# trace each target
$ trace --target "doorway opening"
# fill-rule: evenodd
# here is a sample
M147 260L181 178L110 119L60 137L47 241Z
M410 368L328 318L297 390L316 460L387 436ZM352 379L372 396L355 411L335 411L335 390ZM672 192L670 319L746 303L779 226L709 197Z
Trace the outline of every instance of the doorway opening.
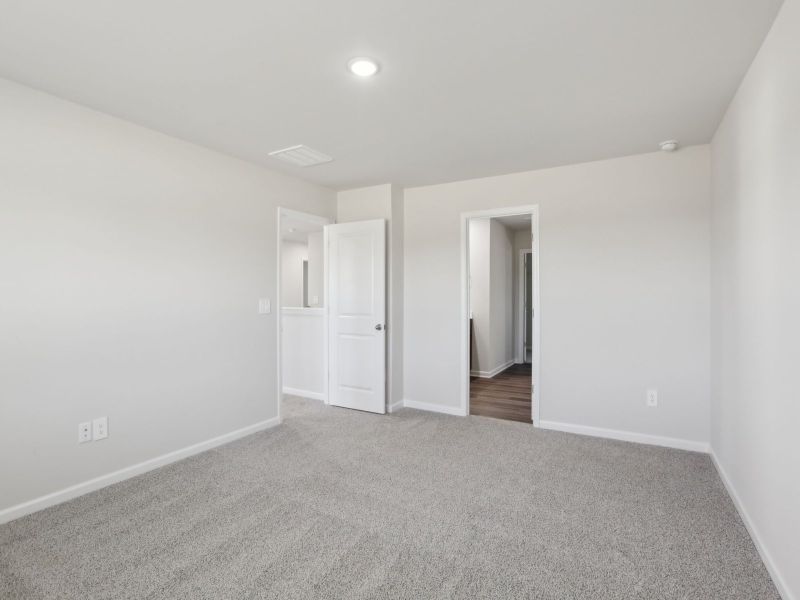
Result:
M386 412L386 300L385 296L386 258L386 222L382 219L335 224L331 218L278 208L277 265L278 326L277 331L277 376L278 418L282 416L284 395L322 401L326 404L382 414Z
M277 351L278 360L277 373L279 406L278 411L280 418L284 395L295 396L327 402L327 379L328 359L325 280L327 267L324 234L324 227L333 221L329 218L283 208L278 208L277 285L277 316L278 320Z
M530 423L538 427L540 403L539 399L538 250L538 206L529 206L462 214L462 374L463 378L462 403L464 414L476 415Z

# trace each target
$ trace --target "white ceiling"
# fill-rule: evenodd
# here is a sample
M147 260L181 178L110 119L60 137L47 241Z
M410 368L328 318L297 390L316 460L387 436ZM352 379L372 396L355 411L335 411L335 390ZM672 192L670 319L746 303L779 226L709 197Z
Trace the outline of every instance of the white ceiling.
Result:
M778 9L781 0L422 0L386 1L167 0L0 0L0 75L172 135L340 189L387 182L416 185L471 178L650 151L663 139L678 138L684 145L708 142ZM266 157L269 151L302 143L335 157L334 162L302 170ZM371 80L359 80L345 70L349 58L362 55L378 58L383 70Z

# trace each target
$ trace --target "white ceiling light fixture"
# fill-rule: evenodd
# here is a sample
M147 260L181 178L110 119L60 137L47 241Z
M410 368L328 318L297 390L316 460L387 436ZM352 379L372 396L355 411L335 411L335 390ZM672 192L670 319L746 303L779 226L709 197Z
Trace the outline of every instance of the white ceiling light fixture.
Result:
M333 158L321 152L308 147L304 145L297 145L283 149L270 152L269 156L289 163L301 167L309 167L333 161Z
M369 77L373 76L378 72L379 68L377 61L366 57L357 57L352 59L348 63L348 70L355 75L361 77Z
M674 140L670 140L662 141L659 145L660 149L665 152L675 152L678 148L678 141L673 139Z

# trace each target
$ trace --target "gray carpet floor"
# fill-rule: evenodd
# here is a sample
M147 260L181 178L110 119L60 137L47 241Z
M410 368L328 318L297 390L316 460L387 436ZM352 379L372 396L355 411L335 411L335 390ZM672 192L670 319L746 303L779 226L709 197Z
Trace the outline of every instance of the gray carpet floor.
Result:
M392 415L381 416L328 407L316 401L285 399L283 425L104 489L0 527L0 598L63 599L169 598L173 599L326 598L745 599L779 599L778 595L707 455L532 429L529 425L477 417L459 418L404 409Z

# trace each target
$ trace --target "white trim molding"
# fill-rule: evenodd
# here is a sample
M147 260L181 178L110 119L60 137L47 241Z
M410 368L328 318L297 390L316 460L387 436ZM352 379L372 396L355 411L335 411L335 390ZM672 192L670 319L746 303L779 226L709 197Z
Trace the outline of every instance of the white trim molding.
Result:
M399 401L388 405L387 410L389 414L393 413L404 407L404 402L405 401L401 400Z
M326 398L324 392L317 392L284 386L282 389L283 394L288 395L296 396L309 399L317 400L325 402Z
M539 428L550 430L581 435L645 444L703 453L709 453L710 447L708 442L698 441L625 431L551 421L541 420L539 424Z
M0 511L0 524L8 522L27 515L64 502L111 485L134 477L155 469L181 460L244 437L280 425L280 417L275 417L168 453L145 461L92 479L8 508Z
M515 364L515 360L513 359L505 363L498 366L490 371L470 371L470 375L482 378L492 378L511 367L511 366Z
M456 416L466 416L466 412L462 407L446 406L437 404L421 402L406 399L402 401L405 408L409 408L431 412L439 413Z
M780 573L755 524L745 507L731 480L722 466L712 446L709 452L713 463L724 486L742 520L772 580L783 600L797 600L796 596L790 591L786 582Z

